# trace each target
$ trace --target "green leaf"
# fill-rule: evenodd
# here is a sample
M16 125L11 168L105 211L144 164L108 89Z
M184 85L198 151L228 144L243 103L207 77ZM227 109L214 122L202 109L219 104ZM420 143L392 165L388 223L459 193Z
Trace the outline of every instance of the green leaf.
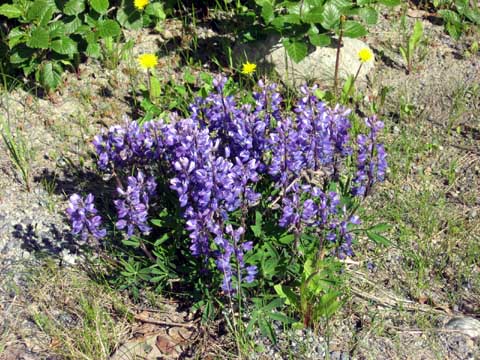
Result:
M107 0L89 0L89 3L92 8L98 13L100 14L104 14L108 11L109 5L109 1Z
M291 305L295 308L298 309L300 304L300 300L298 295L294 293L292 289L286 286L279 284L278 284L274 286L275 293L276 292L281 298L285 299L285 304L287 305Z
M375 25L378 21L378 13L374 8L368 7L364 7L359 10L359 15L364 22L369 25Z
M19 18L23 13L21 9L14 5L10 4L5 4L1 6L0 7L0 15L2 15L10 19Z
M283 40L283 44L287 52L287 53L292 60L297 63L304 59L307 54L308 49L306 44L290 38L288 38Z
M379 3L383 5L392 7L400 5L401 1L399 0L378 0Z
M71 38L67 37L64 36L57 40L52 41L51 46L50 44L51 49L60 54L65 55L72 55L76 53L77 53L77 43L73 40Z
M38 27L33 29L27 41L27 45L31 48L35 48L46 49L49 47L49 34L48 30L40 27Z
M285 233L285 234L281 236L278 240L281 244L287 245L293 242L295 238L296 237L292 234Z
M42 64L40 68L39 79L41 84L45 89L50 90L57 88L61 81L61 75L58 71L57 66L55 68L51 62L47 62Z
M45 0L37 0L33 2L33 4L28 8L27 15L27 19L28 21L32 21L36 20L40 23L47 14L47 17L50 10L51 12L52 6L52 5ZM51 13L50 16L51 18Z
M264 1L262 5L261 15L266 24L269 24L274 18L274 9L272 4L268 1Z
M357 22L353 21L346 21L344 24L344 36L352 38L356 38L367 35L367 31L364 27L364 26Z
M120 8L117 12L116 18L120 25L125 28L131 30L140 30L143 26L143 20L141 14L133 9L127 8L126 9Z
M34 53L33 49L29 48L24 44L19 44L13 48L10 57L10 63L15 64L20 64L26 62L26 61L31 59Z
M99 44L97 43L95 43L91 42L93 43L88 43L87 47L85 51L85 54L90 57L95 58L99 58L101 55L101 48Z
M163 7L162 3L150 3L145 9L145 14L152 16L160 20L165 20L166 18L166 14Z
M25 42L26 36L25 32L19 27L18 27L11 29L8 35L8 45L11 50L14 46L15 46L20 43Z
M368 231L366 231L368 238L378 244L388 246L392 244L390 240L389 240L383 236L374 232Z
M302 20L307 23L321 23L323 14L323 6L318 6L312 8L308 11L302 14Z
M108 19L106 20L102 20L98 22L98 28L97 26L99 36L102 37L116 37L120 35L121 31L121 29L119 25L115 20Z
M51 39L64 36L66 33L66 28L64 23L62 22L55 22L51 24L50 24L48 29L49 33Z
M70 0L64 5L63 9L63 13L67 15L77 15L81 13L85 10L85 4L84 0Z
M329 2L324 8L324 10L322 16L321 23L322 27L323 27L328 30L332 30L338 26L340 19L341 14L340 13L339 9Z
M408 42L409 52L410 55L413 55L416 48L423 34L423 26L421 21L416 21L413 32Z
M131 240L125 239L126 240L122 240L122 244L124 244L124 245L132 247L137 248L141 245L140 244L139 242L135 240Z
M279 321L284 324L290 324L295 322L295 319L289 317L282 313L278 312L275 312L268 314L268 317L273 320Z

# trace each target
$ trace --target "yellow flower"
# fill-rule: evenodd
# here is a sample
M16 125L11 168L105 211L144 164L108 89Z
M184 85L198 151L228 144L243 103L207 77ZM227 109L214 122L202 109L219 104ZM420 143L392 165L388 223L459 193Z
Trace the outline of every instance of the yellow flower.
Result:
M368 48L362 48L358 53L358 57L361 63L372 61L374 57L373 52Z
M134 0L134 4L135 8L141 11L148 5L150 1L148 0Z
M149 53L145 54L143 54L138 56L137 60L139 64L142 68L147 69L154 68L158 63L158 59L156 55Z
M243 64L241 73L247 75L254 73L256 71L257 65L253 63L251 63L247 61L247 62Z

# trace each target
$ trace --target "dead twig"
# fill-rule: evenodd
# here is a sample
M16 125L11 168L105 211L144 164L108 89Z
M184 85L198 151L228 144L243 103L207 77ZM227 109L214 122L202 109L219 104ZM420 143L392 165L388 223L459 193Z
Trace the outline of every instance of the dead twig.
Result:
M134 318L139 321L146 323L149 323L157 325L166 326L170 326L188 328L195 328L197 327L193 324L181 323L174 322L164 321L151 318L146 318L142 316L138 315L135 315Z

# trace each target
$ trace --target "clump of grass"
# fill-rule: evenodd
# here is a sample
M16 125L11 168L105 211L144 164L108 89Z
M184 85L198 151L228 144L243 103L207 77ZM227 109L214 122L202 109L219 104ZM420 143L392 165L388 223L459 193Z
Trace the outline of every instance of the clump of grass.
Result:
M47 334L50 339L49 348L55 353L67 359L84 359L99 360L108 359L125 337L131 316L127 306L121 301L118 295L106 287L94 282L84 275L73 270L59 268L55 265L47 262L35 272L31 279L30 293L35 306L31 312L32 319L41 330Z
M3 141L7 149L11 161L14 166L20 173L22 180L26 187L27 191L31 191L31 166L34 155L34 150L26 138L18 129L12 130L9 122L2 118L0 118L1 133Z

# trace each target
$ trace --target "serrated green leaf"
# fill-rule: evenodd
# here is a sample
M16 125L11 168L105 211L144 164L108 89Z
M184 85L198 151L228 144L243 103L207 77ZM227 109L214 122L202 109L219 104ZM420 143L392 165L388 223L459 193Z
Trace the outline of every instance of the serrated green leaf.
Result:
M338 26L340 19L341 14L338 8L329 2L324 8L322 16L321 23L322 27L328 30L332 30Z
M56 39L54 38L65 36L66 32L65 24L62 22L55 22L51 24L50 24L48 29L50 36L51 39Z
M392 7L397 6L401 4L401 1L399 0L378 0L379 3L383 5Z
M0 15L2 15L10 19L18 18L22 16L23 14L22 10L16 6L11 4L3 4L0 8Z
M52 41L51 46L50 44L51 49L60 54L65 55L72 55L76 53L77 53L77 44L75 41L68 37L61 37L60 39Z
M35 48L46 49L49 47L49 31L44 28L38 27L33 29L27 41L27 45L31 48Z
M166 18L166 14L163 7L162 3L150 3L145 9L145 14L155 17L160 20L165 20Z
M116 37L120 35L121 31L120 25L114 20L109 19L105 20L102 20L98 22L97 30L100 37Z
M10 57L10 63L15 64L20 64L26 62L26 61L31 59L34 53L33 49L29 48L24 44L18 44L12 49Z
M364 22L369 25L375 25L378 21L378 13L374 8L368 7L364 7L359 10L359 15Z
M306 44L302 42L292 39L288 38L283 40L283 44L287 52L287 53L292 60L297 63L304 59L307 54L308 49Z
M27 11L27 15L26 17L28 21L36 21L40 22L44 16L48 13L52 6L45 0L35 0L30 6Z
M302 20L307 23L321 23L323 14L323 6L317 6L312 8L306 12L302 13Z
M101 48L99 44L97 43L88 43L87 47L85 51L85 54L90 57L95 58L99 58L101 55Z
M85 11L85 0L70 0L65 3L65 4L63 8L63 13L67 15L77 15Z
M107 0L89 0L89 3L92 8L98 13L100 14L104 14L108 11L109 5L109 1Z
M264 1L262 5L261 15L265 23L268 24L274 19L274 9L272 4L268 1Z
M331 41L331 37L325 34L316 34L314 35L309 35L309 39L313 46L324 47L330 45Z
M356 38L364 36L367 34L367 30L364 27L364 26L357 22L353 21L346 21L344 24L344 36L352 38Z
M26 41L26 35L24 31L19 27L18 27L11 29L8 35L8 45L10 49L11 49L18 44Z
M61 81L61 75L51 62L46 62L48 63L43 63L40 67L39 79L40 83L45 89L49 90L53 90L57 88Z
M117 12L116 18L119 24L123 27L130 30L140 30L143 26L143 19L141 14L133 9L127 7L126 9L120 8Z

